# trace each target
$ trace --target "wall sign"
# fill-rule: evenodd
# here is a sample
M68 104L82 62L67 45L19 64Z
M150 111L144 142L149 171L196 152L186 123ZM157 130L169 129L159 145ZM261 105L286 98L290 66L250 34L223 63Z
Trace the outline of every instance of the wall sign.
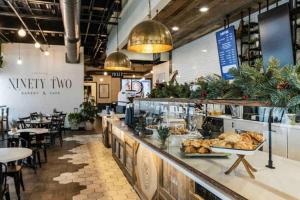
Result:
M51 45L49 56L45 56L35 49L34 45L28 44L6 43L1 45L3 53L5 57L4 67L0 69L0 105L6 105L10 108L9 119L16 119L27 116L33 112L41 112L45 114L51 114L54 108L65 113L74 112L74 108L78 108L84 99L83 85L84 73L83 56L80 60L83 62L76 64L70 64L65 62L65 47L63 46ZM15 62L19 55L19 48L22 48L22 57L23 61L22 65L19 65Z
M112 72L111 75L113 78L122 78L123 77L123 73L121 72Z
M44 78L49 74L43 73L45 74L37 73L33 73L32 77L28 76L29 77L15 77L17 76L8 77L7 82L8 80L9 89L14 90L12 91L20 92L21 95L56 95L61 94L62 90L65 89L71 89L72 87L72 80L67 78L57 77L59 76L53 76L50 78ZM36 77L39 76L40 74L40 77Z
M238 59L236 41L235 34L235 30L234 26L230 26L230 27L220 31L216 32L216 36L220 65L222 77L226 80L234 79L233 78L233 76L228 71L232 68L237 68L239 67L239 63Z

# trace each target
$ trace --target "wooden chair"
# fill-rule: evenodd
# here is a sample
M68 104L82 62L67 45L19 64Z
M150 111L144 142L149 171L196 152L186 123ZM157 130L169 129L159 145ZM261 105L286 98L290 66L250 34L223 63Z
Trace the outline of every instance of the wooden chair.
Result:
M3 163L0 162L0 199L4 199L4 196L6 200L10 200L9 189L9 187L7 183L7 166Z

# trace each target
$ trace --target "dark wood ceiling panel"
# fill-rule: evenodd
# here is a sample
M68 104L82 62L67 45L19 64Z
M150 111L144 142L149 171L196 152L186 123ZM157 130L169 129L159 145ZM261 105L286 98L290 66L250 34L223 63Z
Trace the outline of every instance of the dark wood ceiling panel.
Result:
M155 18L157 20L168 26L170 30L174 26L178 26L179 30L175 32L173 30L172 32L174 47L177 48L215 30L223 26L226 15L229 15L230 22L237 21L240 17L241 11L245 11L245 16L248 8L251 8L251 12L254 12L258 10L259 1L262 7L266 6L266 0L198 0L172 0L165 8L161 10ZM202 13L198 10L203 6L207 6L210 10L206 13ZM269 0L270 4L276 1L274 0Z

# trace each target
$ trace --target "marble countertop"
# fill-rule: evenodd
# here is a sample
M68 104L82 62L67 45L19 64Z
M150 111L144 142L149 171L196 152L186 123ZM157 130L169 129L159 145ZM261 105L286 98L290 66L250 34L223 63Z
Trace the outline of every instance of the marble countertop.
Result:
M254 179L250 178L242 164L228 176L223 173L234 163L237 158L237 155L232 155L227 158L189 158L183 157L180 153L179 146L169 146L166 150L161 150L158 146L159 142L155 139L151 138L140 138L139 136L133 135L132 131L121 121L109 120L112 124L114 129L120 131L116 135L122 138L122 135L125 134L133 138L148 148L162 159L170 163L187 176L213 192L223 199L250 199L261 200L270 199L274 200L287 199L291 200L296 199L300 199L300 192L299 188L300 182L300 162L273 155L273 158L275 169L270 169L265 167L268 160L268 154L264 152L258 151L255 155L245 157L258 171L254 174L256 178Z

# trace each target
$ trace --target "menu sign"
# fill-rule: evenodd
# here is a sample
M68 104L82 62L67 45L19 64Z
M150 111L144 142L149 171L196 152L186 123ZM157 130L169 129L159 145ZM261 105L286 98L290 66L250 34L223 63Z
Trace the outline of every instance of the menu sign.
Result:
M113 78L123 78L123 73L121 72L112 72L111 75Z
M235 35L235 30L234 26L230 26L230 27L217 32L216 35L217 44L220 64L221 72L223 79L228 80L233 79L233 76L228 72L232 68L238 68L239 65L237 51Z

